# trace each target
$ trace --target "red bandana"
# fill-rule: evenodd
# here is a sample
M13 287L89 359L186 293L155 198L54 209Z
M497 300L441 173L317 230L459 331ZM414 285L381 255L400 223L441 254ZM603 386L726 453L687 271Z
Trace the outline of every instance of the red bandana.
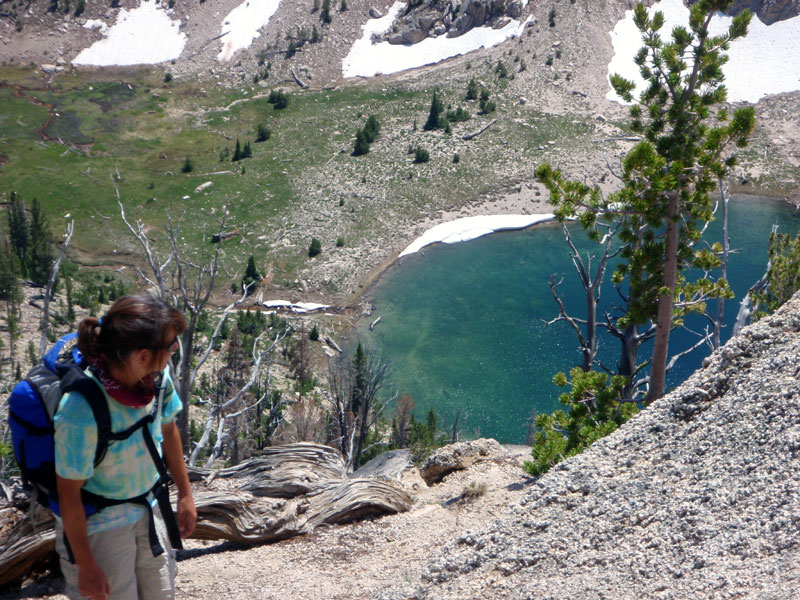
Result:
M155 378L153 373L149 373L138 382L134 391L129 390L112 378L108 372L106 360L100 359L93 362L90 369L102 384L108 394L118 402L125 406L133 408L141 408L146 406L153 400L155 393Z

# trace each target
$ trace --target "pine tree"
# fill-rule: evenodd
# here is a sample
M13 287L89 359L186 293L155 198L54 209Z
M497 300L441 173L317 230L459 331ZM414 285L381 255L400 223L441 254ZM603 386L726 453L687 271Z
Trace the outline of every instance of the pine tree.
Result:
M330 0L323 0L322 8L320 17L323 24L330 24L332 19L330 12Z
M45 213L38 200L34 199L31 210L30 235L31 245L28 260L28 275L33 282L38 285L46 285L48 281L55 257L52 246L52 235L48 226Z
M443 127L443 120L441 116L444 109L444 105L438 94L438 91L434 90L428 117L423 129L427 131L434 130Z
M11 245L20 261L20 265L24 273L30 242L30 230L29 221L24 202L21 197L12 191L10 197L10 206L8 211L9 233Z
M235 143L235 147L233 155L231 159L232 162L236 162L242 159L242 155L240 143L238 139L237 139Z
M469 81L465 98L467 100L474 100L478 98L479 92L479 87L477 82L474 77Z
M260 282L263 278L256 268L253 255L250 255L245 272L241 282L243 289L249 285ZM255 285L253 285L249 288L248 295L255 291Z
M13 362L15 344L14 341L18 335L19 307L23 299L20 277L19 259L13 250L9 239L4 237L0 243L0 299L5 305L6 322L9 339L9 346L10 356Z
M760 318L774 311L794 295L800 287L800 233L794 238L789 234L780 234L773 232L770 236L768 253L769 257L769 268L766 275L766 288L760 291L751 292L751 296L755 310L755 317Z
M257 143L267 141L271 136L271 130L262 124L257 125L256 135L255 142Z
M725 150L732 144L744 148L756 123L753 107L737 108L732 114L718 105L727 99L721 70L730 42L746 34L751 15L747 10L734 18L726 34L710 37L707 25L717 11L725 12L733 0L702 0L691 6L689 27L675 27L670 41L657 34L664 23L664 15L657 11L651 19L642 3L636 6L633 16L646 44L634 58L646 83L638 103L631 108L632 128L645 137L624 158L622 175L624 188L605 199L598 189L577 181L567 181L547 164L537 168L537 176L548 188L559 219L577 215L595 240L600 235L595 225L599 217L621 220L620 239L627 245L612 279L616 285L627 282L630 291L626 314L619 322L620 327L655 322L656 332L650 367L648 402L664 395L670 328L690 310L702 310L705 299L731 294L726 281L712 281L704 277L689 282L687 276L691 267L708 273L720 260L706 249L693 249L703 225L713 218L709 193L735 162L735 156L725 159ZM610 79L615 91L628 102L633 102L634 83L614 74Z
M364 129L359 129L356 134L355 143L354 145L353 156L359 156L367 154L369 152L370 146L369 142L368 135Z
M364 132L366 133L368 142L371 143L375 141L379 135L381 126L377 116L373 115L370 115L367 120L364 127Z

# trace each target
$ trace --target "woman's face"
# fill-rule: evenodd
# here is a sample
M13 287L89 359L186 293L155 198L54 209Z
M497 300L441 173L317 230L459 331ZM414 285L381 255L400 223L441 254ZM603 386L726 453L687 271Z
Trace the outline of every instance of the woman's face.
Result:
M173 334L168 339L173 340L165 346L151 350L153 354L153 362L151 371L156 372L161 372L166 366L171 356L179 346L177 334Z

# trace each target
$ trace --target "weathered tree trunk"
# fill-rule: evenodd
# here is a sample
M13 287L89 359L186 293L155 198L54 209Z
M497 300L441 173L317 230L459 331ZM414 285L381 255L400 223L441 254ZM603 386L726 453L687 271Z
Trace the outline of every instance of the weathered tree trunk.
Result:
M650 377L649 388L646 401L651 402L663 397L665 390L666 366L670 333L673 321L673 306L677 277L679 224L678 224L680 200L676 191L669 196L666 223L666 237L665 260L663 279L663 293L659 295L657 321L657 327L650 368Z
M383 481L368 479L348 479L345 461L338 451L328 446L303 443L268 448L259 456L233 467L215 472L190 468L198 519L192 538L210 540L228 540L243 544L263 543L308 533L321 524L342 524L366 517L403 512L410 508L411 498L401 489ZM20 508L8 506L0 509L0 585L29 576L37 566L51 559L55 550L54 521L49 511L36 507L29 518Z

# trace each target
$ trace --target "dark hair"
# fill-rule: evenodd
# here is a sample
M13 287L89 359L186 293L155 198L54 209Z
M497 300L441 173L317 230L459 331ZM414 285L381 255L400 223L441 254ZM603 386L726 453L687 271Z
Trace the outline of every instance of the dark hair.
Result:
M109 363L120 365L132 351L142 349L165 350L173 340L174 336L180 335L186 328L186 320L179 311L162 300L148 293L139 293L118 298L101 319L94 317L83 318L78 327L78 347L83 355L89 359L105 358Z

